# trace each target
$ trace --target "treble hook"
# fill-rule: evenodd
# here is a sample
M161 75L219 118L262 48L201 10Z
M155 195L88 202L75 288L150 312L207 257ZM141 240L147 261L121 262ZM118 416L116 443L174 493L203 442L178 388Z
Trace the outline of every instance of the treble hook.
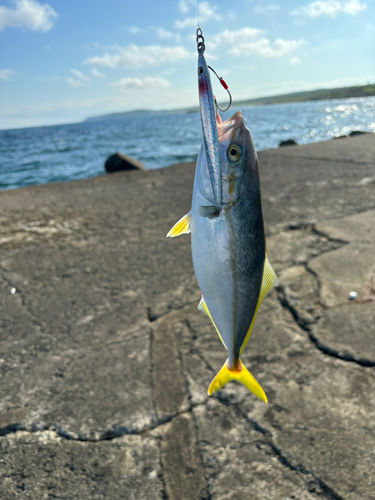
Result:
M223 79L222 77L219 77L215 70L210 66L208 64L208 67L216 76L225 90L226 90L229 96L229 103L227 107L228 108L223 109L220 107L215 96L214 97L215 104L218 109L222 112L223 112L227 111L230 107L232 103L232 97L227 84L226 83Z

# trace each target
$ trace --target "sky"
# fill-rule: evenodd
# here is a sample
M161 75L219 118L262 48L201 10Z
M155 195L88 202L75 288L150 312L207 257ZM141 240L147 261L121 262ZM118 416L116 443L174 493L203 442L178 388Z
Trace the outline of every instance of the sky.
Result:
M197 21L195 0L46 0L0 0L0 129L4 129L78 122L88 117L137 109L175 109L198 105L197 78L197 56L195 36ZM235 100L320 88L375 83L375 0L317 0L313 1L281 0L212 0L198 2L198 14L206 45L206 60L227 83ZM223 106L226 101L226 92L213 80L214 91Z

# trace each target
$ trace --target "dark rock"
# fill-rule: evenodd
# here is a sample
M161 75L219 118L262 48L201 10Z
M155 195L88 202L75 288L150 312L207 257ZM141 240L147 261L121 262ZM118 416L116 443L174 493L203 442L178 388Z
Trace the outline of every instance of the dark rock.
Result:
M289 140L282 141L279 143L279 147L291 146L298 145L297 142L292 139L287 139Z
M118 152L108 158L105 163L105 169L107 173L110 173L127 170L140 170L145 171L146 167L142 163L137 160Z
M356 130L355 130L351 132L350 132L349 136L351 137L352 136L356 136L364 134L368 134L368 132Z

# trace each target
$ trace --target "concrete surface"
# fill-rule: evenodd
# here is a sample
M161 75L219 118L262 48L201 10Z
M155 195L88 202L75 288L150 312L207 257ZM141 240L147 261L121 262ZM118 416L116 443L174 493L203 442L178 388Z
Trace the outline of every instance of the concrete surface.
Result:
M0 193L0 499L217 500L314 500L375 500L375 262L374 258L375 186L375 136L370 135L259 153L262 194L269 257L279 275L280 286L263 302L242 360L265 389L270 403L266 406L234 381L209 399L206 394L208 384L225 359L225 352L207 317L196 309L200 296L193 274L188 235L168 241L164 236L173 224L189 210L194 167L191 163L154 171L120 173L77 182L31 187ZM347 300L350 290L359 293L356 301Z

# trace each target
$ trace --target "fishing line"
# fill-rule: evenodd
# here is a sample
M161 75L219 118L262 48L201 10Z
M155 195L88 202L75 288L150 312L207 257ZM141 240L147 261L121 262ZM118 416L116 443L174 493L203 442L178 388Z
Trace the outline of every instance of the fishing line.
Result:
M199 13L197 0L195 0L196 11L197 27L198 29L199 25Z

